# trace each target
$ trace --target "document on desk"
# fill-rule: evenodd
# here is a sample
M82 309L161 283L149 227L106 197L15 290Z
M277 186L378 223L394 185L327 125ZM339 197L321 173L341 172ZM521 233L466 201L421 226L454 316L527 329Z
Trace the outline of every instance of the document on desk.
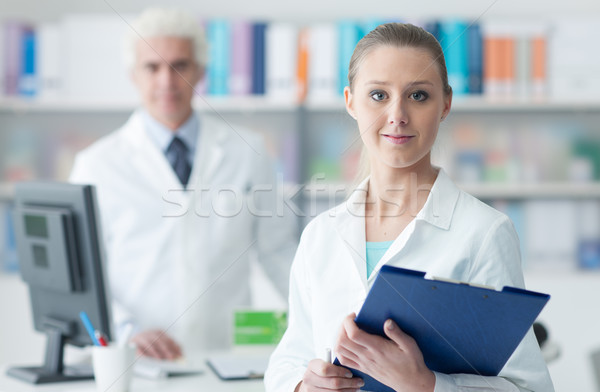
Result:
M384 322L391 317L403 331L414 338L422 352L425 362L429 369L447 374L462 373L496 376L525 335L549 299L549 295L506 286L501 291L481 286L446 280L426 279L423 272L383 265L355 321L359 327L369 333L386 336L383 329ZM355 375L364 379L366 385L361 389L377 392L394 391L367 375L350 368ZM336 357L334 363L340 365Z
M224 356L216 356L208 359L207 364L215 373L220 379L225 380L259 379L263 378L268 365L269 357L267 356L246 357Z
M205 370L203 368L180 360L171 361L167 360L162 360L146 357L138 357L134 365L134 375L137 376L150 379L162 379L170 377L189 376L202 374Z

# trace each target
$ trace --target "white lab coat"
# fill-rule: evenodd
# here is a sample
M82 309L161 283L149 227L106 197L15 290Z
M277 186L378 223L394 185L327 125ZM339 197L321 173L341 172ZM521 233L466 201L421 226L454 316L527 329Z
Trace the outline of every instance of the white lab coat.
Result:
M140 112L135 112L124 126L78 154L71 176L71 182L96 184L108 261L108 274L113 302L113 317L118 330L126 321L133 321L138 329L160 328L165 330L187 349L195 350L227 347L231 341L232 310L251 305L249 279L250 261L255 255L281 293L287 295L289 268L296 246L297 239L295 219L289 214L282 215L280 191L264 191L276 185L275 176L260 136L207 116L201 116L199 138L187 192L182 190L182 186L164 155L146 134Z
M499 287L506 285L523 287L518 238L510 220L504 215L458 189L441 169L425 205L415 218L395 240L376 266L368 280L366 276L366 254L364 204L368 179L355 191L347 202L315 218L304 230L293 265L290 279L289 324L286 333L271 358L265 381L268 392L292 392L302 377L310 360L322 357L326 348L334 348L343 318L353 312L358 312L381 266L385 264L405 268L424 271L430 275ZM515 391L520 389L544 392L553 391L552 382L531 329L497 378L460 374L447 375L436 373L436 391L482 390L487 391Z

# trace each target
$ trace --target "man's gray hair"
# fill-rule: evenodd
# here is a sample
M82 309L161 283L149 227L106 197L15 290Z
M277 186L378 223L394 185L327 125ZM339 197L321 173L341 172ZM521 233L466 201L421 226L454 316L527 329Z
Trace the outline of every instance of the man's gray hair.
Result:
M204 68L207 63L207 44L204 33L199 21L193 15L177 9L155 8L149 8L144 11L131 25L124 37L123 56L126 67L131 70L134 66L136 61L136 46L138 42L143 39L162 37L174 37L187 38L192 41L195 59L198 65Z

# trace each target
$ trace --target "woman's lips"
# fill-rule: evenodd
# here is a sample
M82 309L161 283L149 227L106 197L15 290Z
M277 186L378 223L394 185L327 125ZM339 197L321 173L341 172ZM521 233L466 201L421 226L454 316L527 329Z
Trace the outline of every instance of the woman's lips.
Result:
M390 135L385 134L381 135L387 140L392 143L395 144L404 144L410 141L414 136L391 135Z

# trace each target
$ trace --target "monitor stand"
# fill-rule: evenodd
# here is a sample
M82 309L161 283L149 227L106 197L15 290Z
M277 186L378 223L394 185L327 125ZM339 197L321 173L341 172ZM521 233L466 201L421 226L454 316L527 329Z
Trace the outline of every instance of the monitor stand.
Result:
M65 367L63 363L64 346L66 342L66 337L72 335L73 326L71 322L67 322L60 320L52 320L46 319L44 325L48 339L47 342L44 365L40 367L12 367L7 370L7 375L14 377L26 382L34 384L40 384L72 381L89 380L94 378L91 366L79 367Z

